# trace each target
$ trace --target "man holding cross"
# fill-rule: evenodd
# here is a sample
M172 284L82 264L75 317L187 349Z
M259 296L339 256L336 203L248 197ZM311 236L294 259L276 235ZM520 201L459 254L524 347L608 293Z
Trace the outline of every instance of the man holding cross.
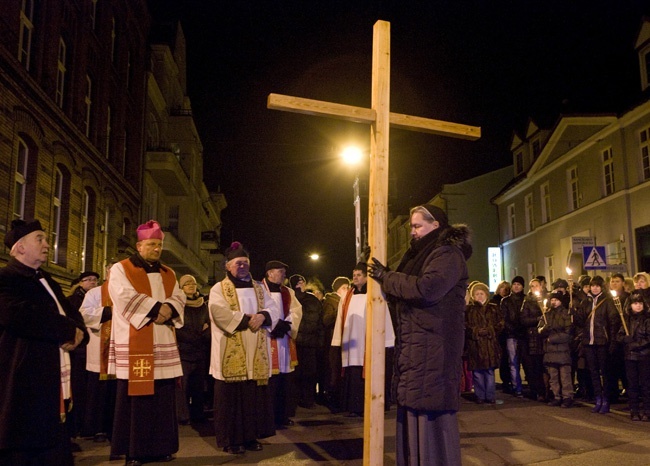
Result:
M466 261L470 256L472 249L469 240L469 229L464 225L449 226L446 215L438 206L425 205L412 208L410 216L412 242L396 270L390 271L374 258L369 268L369 276L381 284L392 313L398 320L393 391L397 404L396 465L415 465L419 464L449 466L461 464L459 431L456 416L460 402L459 395L461 360L464 341L464 321L465 293L468 276Z

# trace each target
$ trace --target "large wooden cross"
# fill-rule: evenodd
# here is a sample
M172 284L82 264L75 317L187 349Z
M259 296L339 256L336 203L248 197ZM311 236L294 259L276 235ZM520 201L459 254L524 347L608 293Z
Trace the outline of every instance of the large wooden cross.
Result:
M475 140L480 137L480 128L437 120L393 113L389 112L390 80L390 22L376 21L373 30L372 88L371 108L363 108L302 98L273 94L268 97L268 108L272 109L340 119L369 124L371 129L371 141L369 179L369 244L373 255L386 264L386 255L389 143L389 127L411 130L464 139ZM364 423L364 465L384 465L384 443L385 315L387 307L379 285L369 279L366 318L365 394Z

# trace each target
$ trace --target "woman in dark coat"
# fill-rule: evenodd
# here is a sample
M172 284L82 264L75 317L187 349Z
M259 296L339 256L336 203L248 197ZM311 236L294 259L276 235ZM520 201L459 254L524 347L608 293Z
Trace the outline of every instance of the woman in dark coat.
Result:
M465 314L466 336L466 344L468 359L468 367L472 372L476 401L480 404L486 402L496 404L495 381L494 369L499 366L501 358L501 347L498 337L504 326L504 320L497 305L493 302L487 300L489 293L488 286L482 283L477 283L470 290L472 300L467 306Z
M463 225L449 226L445 212L436 206L425 205L413 208L410 213L412 241L411 246L402 259L396 271L389 271L375 259L369 270L371 277L381 283L391 309L397 320L393 390L393 398L397 404L396 464L460 465L460 444L456 413L459 408L460 367L464 341L464 320L465 294L468 276L466 260L472 254L468 228Z

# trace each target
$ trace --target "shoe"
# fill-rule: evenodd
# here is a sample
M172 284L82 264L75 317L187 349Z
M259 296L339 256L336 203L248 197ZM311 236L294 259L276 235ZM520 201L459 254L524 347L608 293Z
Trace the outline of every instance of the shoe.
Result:
M633 411L630 413L630 417L632 421L640 421L642 420L640 415L638 411Z
M142 461L135 459L129 459L127 458L125 462L125 466L142 466Z
M560 406L562 408L571 408L573 405L573 399L571 398L565 398L562 402Z
M263 448L262 444L256 441L254 441L246 443L245 448L246 450L253 451L261 451Z
M650 422L650 416L647 415L649 414L645 414L641 415L641 421L646 422Z
M71 441L70 444L70 448L73 453L76 452L81 452L82 450L81 446L77 443L73 441Z
M478 398L474 401L478 404L483 404L486 402L482 399Z
M523 394L520 390L519 392L515 392L514 395L515 397L519 398L523 398Z
M292 420L288 418L281 423L284 426L291 427L295 425L295 422Z
M539 402L546 403L547 401L546 397L543 395L538 395L537 397L537 401Z
M173 460L175 456L171 455L171 454L160 457L158 457L154 460L157 462L169 462Z
M223 448L224 452L237 455L245 453L245 449L243 445L237 445L233 446L228 446Z
M496 404L496 399L489 399L491 400L487 400L485 401L489 404Z
M93 440L96 443L102 443L107 441L107 434L105 433L98 433L94 435Z
M356 412L350 412L346 414L345 417L352 418L356 418L361 417L361 414L360 414Z
M554 407L558 407L562 405L562 400L558 398L555 398L546 404L549 406Z
M591 412L594 413L599 413L603 402L603 397L601 396L596 396L595 400L595 404L594 408L592 408Z
M610 401L607 399L603 398L600 410L597 412L600 414L606 414L610 412Z

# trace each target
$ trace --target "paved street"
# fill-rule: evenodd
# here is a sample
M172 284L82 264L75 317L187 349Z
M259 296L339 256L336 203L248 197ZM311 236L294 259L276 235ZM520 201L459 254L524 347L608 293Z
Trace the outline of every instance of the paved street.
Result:
M504 403L499 405L478 405L464 399L459 416L463 465L495 465L593 466L604 465L647 466L650 462L650 423L632 422L622 404L614 406L616 411L606 415L592 414L588 405L579 405L570 409L552 408L538 402L501 395ZM260 452L247 452L242 457L226 454L217 449L210 424L195 426L180 426L181 448L171 466L186 466L237 464L334 465L362 465L363 419L330 414L324 407L319 406L313 410L298 409L295 427L278 431L276 436L263 440L264 450ZM109 444L97 444L89 440L79 440L84 451L76 454L76 464L81 466L98 465L122 465L124 461L109 461ZM394 450L395 408L386 414L386 432L385 465L394 464Z

